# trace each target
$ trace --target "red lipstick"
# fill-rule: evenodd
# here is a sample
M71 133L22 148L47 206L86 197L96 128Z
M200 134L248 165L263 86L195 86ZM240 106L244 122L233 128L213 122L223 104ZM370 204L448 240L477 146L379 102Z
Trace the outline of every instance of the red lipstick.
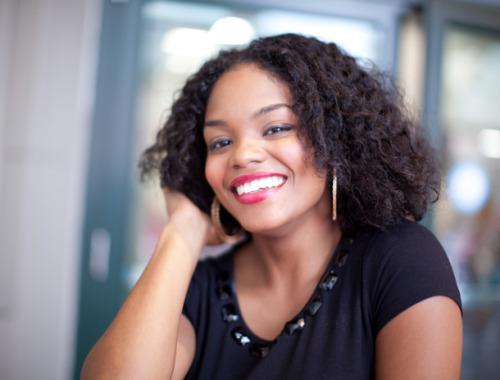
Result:
M286 176L281 174L266 172L257 172L241 176L236 178L231 182L230 187L237 201L243 204L251 204L255 203L260 202L268 198L280 189L286 182ZM277 184L275 179L274 186L261 188L258 190L251 192L246 192L238 194L236 190L237 187L249 184L253 181L258 180L264 178L270 178L273 177L280 177L283 179L281 183Z
M233 189L242 184L250 182L257 179L268 177L278 176L286 178L287 177L283 175L278 173L264 172L256 172L249 174L240 176L234 179L230 184L230 188Z

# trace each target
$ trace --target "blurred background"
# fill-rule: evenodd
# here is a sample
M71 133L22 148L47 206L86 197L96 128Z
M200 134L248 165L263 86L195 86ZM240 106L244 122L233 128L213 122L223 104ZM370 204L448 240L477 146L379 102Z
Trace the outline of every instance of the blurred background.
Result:
M243 46L256 37L292 31L335 42L366 65L371 61L397 78L412 113L422 121L434 146L442 153L445 170L442 197L424 223L436 233L452 262L462 295L464 310L464 350L462 379L500 379L500 353L500 0L216 0L212 1L122 0L0 0L0 380L39 379L55 380L77 378L84 357L112 319L152 253L159 232L165 222L164 204L157 181L140 184L137 169L140 152L152 142L157 131L168 114L169 106L185 79L220 48Z

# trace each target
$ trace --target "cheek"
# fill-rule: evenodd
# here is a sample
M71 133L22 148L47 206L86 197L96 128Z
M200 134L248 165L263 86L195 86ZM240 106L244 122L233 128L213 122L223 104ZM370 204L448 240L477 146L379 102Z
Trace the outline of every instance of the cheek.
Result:
M279 148L280 156L283 161L288 163L288 166L301 173L306 172L314 171L315 166L311 158L307 153L305 148L301 142L297 139L298 140L291 144L284 144Z
M217 184L220 179L221 174L220 165L217 164L216 160L212 159L208 156L206 161L205 168L205 176L207 180L207 181L214 191L215 191L216 184Z
M287 161L290 167L293 168L301 180L301 185L317 188L322 193L326 187L326 173L319 173L313 155L308 153L307 149L302 142L298 141L294 144L289 144L285 149L281 150L283 159Z

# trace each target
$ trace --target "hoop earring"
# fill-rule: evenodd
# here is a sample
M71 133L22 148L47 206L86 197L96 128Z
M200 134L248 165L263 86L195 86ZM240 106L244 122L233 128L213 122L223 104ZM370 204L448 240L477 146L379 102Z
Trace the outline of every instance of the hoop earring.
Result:
M332 221L336 221L337 219L337 177L336 168L333 168L332 190Z
M220 239L224 242L229 244L233 244L237 242L243 233L244 232L241 226L237 233L233 235L228 235L225 231L220 220L220 200L215 196L211 206L211 218L216 232Z

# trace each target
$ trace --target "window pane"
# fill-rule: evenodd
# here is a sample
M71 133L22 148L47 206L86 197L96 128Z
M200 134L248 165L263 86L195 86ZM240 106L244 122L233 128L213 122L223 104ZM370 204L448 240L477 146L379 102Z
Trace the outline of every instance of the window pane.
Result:
M463 379L498 379L500 350L500 34L451 24L446 31L444 41L441 91L441 122L445 135L447 162L446 192L437 208L435 223L435 229L451 259L461 290L464 307L464 338Z

